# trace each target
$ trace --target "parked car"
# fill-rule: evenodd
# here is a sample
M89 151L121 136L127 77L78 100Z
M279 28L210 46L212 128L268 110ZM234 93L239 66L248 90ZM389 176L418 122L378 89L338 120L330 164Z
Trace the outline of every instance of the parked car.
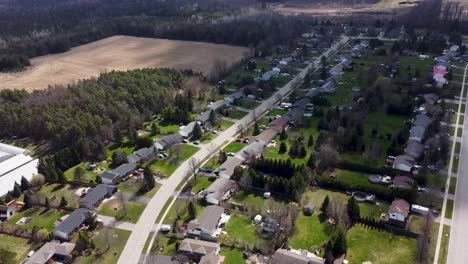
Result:
M424 193L422 192L427 192L427 189L424 187L419 187L417 188L418 192Z
M228 156L232 157L235 156L235 153L231 152L228 152L227 155Z
M198 141L194 141L193 144L195 145L199 145L200 143L200 141L196 140Z

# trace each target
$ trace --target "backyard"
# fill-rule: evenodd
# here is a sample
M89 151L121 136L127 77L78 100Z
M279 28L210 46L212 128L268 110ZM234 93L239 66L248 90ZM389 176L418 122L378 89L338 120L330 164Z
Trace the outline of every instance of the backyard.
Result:
M101 229L96 232L95 236L93 239L96 248L91 255L79 257L76 261L76 263L83 264L93 264L97 263L102 264L112 264L117 262L122 251L130 235L129 231L118 229Z
M145 210L146 204L138 202L130 201L124 201L123 204L119 198L115 198L111 200L104 203L100 205L98 213L104 215L113 217L120 221L135 223L137 222L141 214Z
M55 209L37 208L31 208L16 214L12 217L6 222L7 224L15 227L16 228L23 228L28 230L32 230L35 226L47 229L50 233L54 229L60 218L65 215L70 213L65 211ZM30 221L24 225L15 225L22 217L30 217Z
M19 237L2 234L0 234L0 249L2 249L12 253L14 255L13 259L15 264L16 263L21 263L27 255L30 250L32 249L32 245L28 243L28 240L23 238L19 238Z

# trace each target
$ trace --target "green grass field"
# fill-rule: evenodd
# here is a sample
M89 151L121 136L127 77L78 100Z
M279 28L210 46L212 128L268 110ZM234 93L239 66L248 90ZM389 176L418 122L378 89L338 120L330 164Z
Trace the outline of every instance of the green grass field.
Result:
M206 189L207 188L212 184L215 179L215 178L206 177L202 176L199 176L195 181L193 184L192 188L192 192L197 193L198 193L202 190Z
M273 211L286 207L286 203L281 201L274 200L273 198L266 199L262 197L254 195L255 194L248 194L242 191L241 190L234 198L234 202L242 205L248 207L253 207L261 211L263 213L261 214L266 214L267 209L268 210Z
M128 201L124 201L125 211L120 199L114 199L101 205L98 213L104 215L113 217L120 221L135 223L137 222L141 214L145 210L146 204L138 202Z
M161 175L165 177L169 177L180 165L181 164L176 161L171 161L167 159L161 159L154 162L150 165L150 168L153 173L157 175Z
M306 216L301 212L300 212L295 224L295 231L293 235L288 242L288 245L295 249L304 249L309 250L313 246L320 246L329 240L331 236L334 231L334 226L331 225L325 222L321 223L318 217L319 212L317 208L316 211L312 216Z
M223 150L224 152L229 153L229 152L236 153L240 151L240 150L246 146L246 144L241 142L232 142L226 146Z
M450 184L449 191L450 194L455 194L456 188L457 179L456 177L452 177L450 180Z
M104 229L100 229L92 240L96 246L96 248L90 256L83 256L78 258L74 263L83 264L93 264L97 263L102 264L113 264L117 262L124 247L131 233L131 232L125 230L117 229L110 229L107 233ZM108 239L110 243L110 248L108 245Z
M242 254L242 251L238 249L234 248L231 249L231 248L222 247L221 250L220 255L224 256L225 257L224 264L235 264L244 263L245 261Z
M253 248L261 238L259 238L257 233L256 228L252 223L252 221L249 217L242 215L232 214L230 219L226 226L226 231L229 237L233 240L238 241L243 244L247 244L251 248Z
M359 264L368 261L372 262L374 264L411 264L415 263L415 257L417 244L417 240L401 236L397 236L387 232L366 228L360 225L356 225L347 232L347 238L348 250L346 258L350 261L349 264Z
M0 234L0 249L2 249L10 252L14 255L13 259L11 263L21 263L26 257L29 251L32 250L32 245L28 243L27 239L17 237L3 234Z
M69 212L53 209L46 210L45 208L31 208L24 211L16 214L12 217L6 222L7 224L15 227L16 228L23 228L28 230L32 230L36 226L47 229L50 233L55 227L55 225L61 217L69 213ZM23 217L29 217L32 219L28 223L22 226L15 224Z
M452 219L454 206L454 201L449 199L447 201L446 208L445 217L449 219Z
M361 173L352 171L342 170L336 170L337 179L336 180L350 187L348 188L351 189L357 189L352 187L355 186L363 186L367 187L372 188L375 190L382 190L383 192L388 189L388 186L378 184L374 184L368 181L368 175L366 174Z
M177 224L181 224L190 221L188 211L188 207L189 201L187 200L181 199L177 199L174 203L173 205L166 216L163 221L164 224L173 224L175 219L180 219ZM204 209L205 208L198 205L195 205L196 211L196 217L199 217L202 213ZM165 210L164 210L160 212L163 214Z
M234 109L230 109L226 112L228 112L228 115L226 115L230 118L236 119L240 119L247 115L249 113L247 112Z

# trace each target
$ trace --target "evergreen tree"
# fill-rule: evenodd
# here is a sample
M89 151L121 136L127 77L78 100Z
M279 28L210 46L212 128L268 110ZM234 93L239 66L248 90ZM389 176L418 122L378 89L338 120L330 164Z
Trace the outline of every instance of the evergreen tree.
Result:
M281 141L280 146L278 152L280 154L282 154L286 152L287 151L287 147L285 142L283 141Z
M216 115L215 111L211 110L209 116L209 120L210 124L214 126L217 122Z
M68 203L66 199L64 199L66 198L62 196L61 200L60 201L60 207L64 207L67 206Z
M27 209L28 209L32 207L32 203L30 195L27 191L24 196L23 203L24 201L24 207L22 208Z
M79 182L83 182L85 178L86 174L85 175L85 170L81 167L76 167L74 170L73 176L75 181Z
M298 152L299 157L303 158L307 156L307 152L306 148L302 145L299 149L299 154Z
M159 134L160 130L159 132L159 128L156 122L153 122L151 126L151 135L154 135L152 136Z
M50 207L50 202L48 197L45 198L44 207L46 207L48 210Z
M324 255L325 263L326 264L333 264L334 259L333 254L333 245L332 241L328 241L325 247Z
M21 191L24 192L30 188L30 185L28 180L24 177L22 177L21 180Z
M144 177L146 185L146 190L148 191L152 189L156 186L156 183L153 175L149 167L150 166L147 166L144 171Z
M313 153L309 156L308 162L307 160L307 165L310 169L315 170L316 166L315 161L316 163L315 156Z
M196 210L195 206L192 201L190 201L187 208L188 212L188 213L190 220L192 220L196 218Z
M283 141L287 139L288 137L285 129L283 127L283 131L282 129L280 136L280 140Z
M353 195L348 199L347 206L347 210L349 217L349 218L353 223L357 222L360 218L360 209L359 205Z
M252 136L255 136L259 134L260 132L260 130L257 122L255 122L252 134Z
M57 170L57 182L61 184L64 184L66 181L64 173L62 170Z
M192 140L200 140L202 138L203 134L202 130L199 124L197 123L199 122L196 122L194 127L193 129Z
M333 256L336 258L338 258L347 253L347 245L345 233L342 227L338 227L336 232L333 245Z
M314 142L314 140L313 135L310 135L308 139L307 146L309 147L313 146Z
M11 193L11 196L15 198L16 198L20 197L22 193L21 188L21 186L16 182L15 181L14 187Z
M324 199L320 208L320 210L322 213L326 213L330 202L329 196L327 195Z

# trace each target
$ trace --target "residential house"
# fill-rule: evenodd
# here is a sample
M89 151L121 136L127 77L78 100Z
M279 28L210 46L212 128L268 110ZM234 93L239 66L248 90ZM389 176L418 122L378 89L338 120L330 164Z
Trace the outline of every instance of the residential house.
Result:
M187 237L210 241L217 241L222 230L218 228L218 224L221 218L224 213L224 208L217 205L211 205L207 206L200 217L189 222L187 226Z
M410 205L406 200L402 199L397 199L392 202L392 203L389 209L388 214L388 222L393 225L404 228L406 224L410 210Z
M245 96L243 89L239 89L239 90L224 98L224 100L227 104L231 105L244 98Z
M212 242L200 240L186 238L182 241L181 241L178 249L178 253L187 257L197 262L199 262L202 257L209 254L213 253L216 255L218 255L220 251L220 244Z
M142 148L134 152L130 155L127 158L128 162L133 163L141 163L146 162L155 158L156 156L157 150L155 146L151 146L153 147L143 148Z
M193 132L194 128L198 121L193 121L191 122L185 126L183 126L180 128L178 133L183 137L186 138L190 138L193 134Z
M224 100L218 100L216 101L211 103L206 107L214 111L219 111L228 106L228 103Z
M323 264L325 260L309 252L305 251L294 250L284 249L278 249L273 255L270 263L273 264Z
M76 209L64 220L53 230L53 238L63 241L69 241L76 232L83 226L90 223L96 215L96 212L94 211L83 208Z
M305 111L303 109L299 108L296 108L289 110L287 114L284 116L288 121L289 124L294 124L300 121L303 117Z
M320 92L319 88L312 88L304 95L307 97L311 99L314 97L319 95L320 93Z
M11 217L16 213L16 209L13 207L2 205L0 205L0 223L7 220Z
M401 189L410 190L414 187L415 181L411 178L407 176L395 176L393 180L393 182L392 187Z
M207 110L201 113L197 116L195 120L200 122L201 124L206 125L208 122L209 124L210 115L213 110L209 109L210 110Z
M168 149L172 146L181 142L182 140L182 135L178 133L174 133L174 134L167 135L158 140L155 144L156 149L160 150L164 150Z
M437 94L431 93L427 93L429 94L424 94L423 97L426 103L433 105L434 104L439 100L439 96Z
M225 200L226 194L232 191L235 186L235 182L225 178L217 178L210 186L201 193L205 200L208 204L217 205L224 200Z
M170 256L160 255L149 255L145 257L146 262L144 263L149 264L181 264L181 262L177 261L174 257Z
M79 200L79 204L81 208L93 209L97 208L102 201L107 198L110 198L117 190L116 186L105 184L98 184L97 186L87 193L84 197Z
M111 185L115 185L117 184L130 175L134 172L137 167L137 163L126 163L119 166L115 169L111 171L107 171L105 172L101 175L102 181L102 183Z
M431 124L432 120L431 118L426 115L422 114L418 114L412 122L413 125L416 126L421 126L425 128L426 128Z
M211 252L211 253L204 255L200 260L199 264L223 264L224 262L225 257L214 253L215 252Z
M422 126L413 126L410 130L409 140L412 140L421 143L424 138L426 128Z
M420 158L423 154L425 150L425 146L419 142L415 140L409 140L405 149L405 154L415 159L416 160Z
M249 162L252 159L256 159L260 157L263 153L265 148L266 142L264 142L260 140L255 140L255 141L246 146L240 151L235 155L235 157L245 162Z
M241 165L243 161L235 157L228 157L226 161L222 164L220 166L218 169L219 172L218 176L222 178L229 179L230 179L233 174L234 170L236 167Z
M271 235L274 235L278 229L279 227L279 222L275 219L270 218L266 218L262 224L262 231Z
M61 263L65 264L66 263L71 263L73 259L72 258L72 252L75 248L75 244L67 242L61 243L56 241L52 241L46 243L38 250L31 256L25 260L24 264L42 264Z
M274 129L271 128L267 129L266 129L259 134L260 135L254 136L254 139L259 140L265 142L270 142L275 138L278 133L279 132Z
M305 98L302 98L298 100L294 103L293 104L291 107L292 108L300 108L304 110L306 109L308 105L311 101L312 100L307 97L303 97Z
M329 70L329 72L331 75L342 74L344 70L345 67L344 66L342 63L339 63L337 64Z
M287 117L283 116L284 117L277 118L271 122L268 126L269 126L269 129L273 130L279 133L283 131L283 129L287 129L289 120L288 119ZM268 142L270 141L265 141L264 139L264 142Z
M410 172L412 169L415 163L415 159L407 155L400 155L396 157L393 163L393 168L396 169L407 172Z

